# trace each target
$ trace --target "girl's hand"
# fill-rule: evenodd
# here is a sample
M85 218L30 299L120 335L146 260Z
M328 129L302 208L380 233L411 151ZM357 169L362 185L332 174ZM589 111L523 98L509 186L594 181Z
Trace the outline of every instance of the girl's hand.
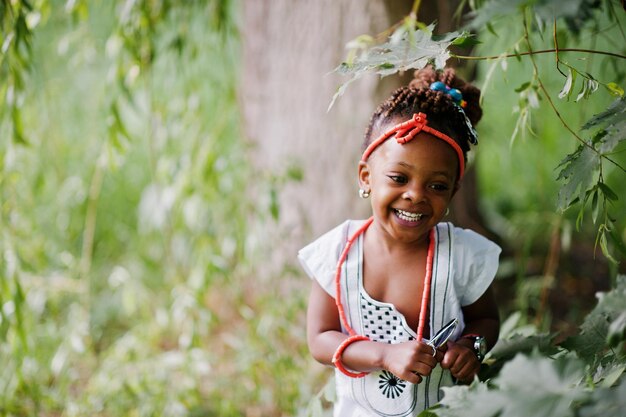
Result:
M387 370L403 380L416 384L421 382L423 376L428 376L439 361L443 360L443 352L437 351L435 356L433 356L433 348L427 344L415 341L396 344L385 344L383 354L383 369Z
M472 349L461 344L449 341L447 343L447 349L441 362L441 367L451 371L452 376L463 382L471 382L480 369L480 363Z

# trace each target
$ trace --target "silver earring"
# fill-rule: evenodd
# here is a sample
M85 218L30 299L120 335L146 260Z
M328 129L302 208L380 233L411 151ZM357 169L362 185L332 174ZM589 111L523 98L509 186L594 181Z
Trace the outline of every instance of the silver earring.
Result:
M367 199L370 195L370 191L367 191L361 188L360 190L359 188L359 196L363 199Z
M448 216L450 212L450 210L451 209L447 208L445 214L445 216Z

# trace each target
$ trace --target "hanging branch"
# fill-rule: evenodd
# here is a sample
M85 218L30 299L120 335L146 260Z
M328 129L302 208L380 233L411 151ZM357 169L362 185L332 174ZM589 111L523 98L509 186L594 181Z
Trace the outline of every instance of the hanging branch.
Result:
M581 53L602 55L614 57L626 60L626 55L624 55L612 52L595 50L580 48L554 48L550 49L545 49L541 50L520 52L493 56L472 56L451 54L452 57L465 60L492 60L504 58L517 58L521 56L528 56L551 53L556 53L558 57L558 52L577 52Z

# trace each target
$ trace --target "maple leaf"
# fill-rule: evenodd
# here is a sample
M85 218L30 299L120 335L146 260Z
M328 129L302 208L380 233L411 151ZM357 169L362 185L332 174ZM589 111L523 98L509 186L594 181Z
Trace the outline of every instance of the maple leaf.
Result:
M373 73L382 77L409 70L423 68L431 62L436 68L443 68L450 55L448 48L453 44L458 43L470 36L466 33L453 32L438 36L433 36L432 31L436 25L432 24L423 29L408 29L404 26L393 34L387 42L367 48L363 48L360 53L350 61L343 62L333 71L343 75L350 76L350 79L342 84L335 93L329 106L329 111L339 96L343 95L348 85L365 75Z
M616 287L610 291L605 293L598 293L598 303L594 309L588 314L580 328L580 333L565 340L562 344L563 347L576 352L579 357L590 363L597 359L599 355L603 353L608 344L615 344L623 339L623 316L626 311L626 276L620 274L617 278Z
M499 376L495 378L488 384L475 382L469 387L452 387L442 388L445 394L441 403L443 408L431 410L440 417L450 417L464 415L475 417L492 417L496 416L519 417L574 417L573 404L587 401L589 394L581 383L585 375L583 362L570 356L563 356L555 360L543 357L536 353L530 356L519 354L504 366Z
M605 388L596 389L593 393L592 397L588 404L583 405L578 412L577 415L581 417L593 417L600 416L613 417L622 416L624 411L626 408L626 379L622 379L621 383L615 389Z
M621 97L616 100L604 111L595 115L581 127L582 131L594 128L598 128L591 141L587 141L586 145L581 145L572 153L568 155L559 165L562 169L556 180L565 180L565 184L559 189L558 208L564 210L577 201L584 201L585 193L592 188L596 173L599 171L603 156L610 154L622 141L626 140L626 97Z

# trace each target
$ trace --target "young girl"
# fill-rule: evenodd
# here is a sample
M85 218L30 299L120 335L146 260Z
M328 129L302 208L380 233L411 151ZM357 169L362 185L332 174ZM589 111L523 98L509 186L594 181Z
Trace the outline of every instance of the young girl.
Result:
M453 384L454 379L465 382L473 379L487 350L495 344L499 329L497 306L490 286L497 269L500 247L474 232L441 222L452 198L461 185L469 146L478 143L474 127L482 115L478 102L481 91L457 78L451 68L439 73L429 67L418 72L409 86L398 89L373 114L365 135L364 153L357 169L361 198L370 198L373 216L365 221L348 220L301 250L298 257L312 282L307 318L308 345L314 358L324 364L335 366L337 397L334 416L414 416L442 399L441 387ZM438 348L428 339L453 319L458 319L458 325L447 344Z

